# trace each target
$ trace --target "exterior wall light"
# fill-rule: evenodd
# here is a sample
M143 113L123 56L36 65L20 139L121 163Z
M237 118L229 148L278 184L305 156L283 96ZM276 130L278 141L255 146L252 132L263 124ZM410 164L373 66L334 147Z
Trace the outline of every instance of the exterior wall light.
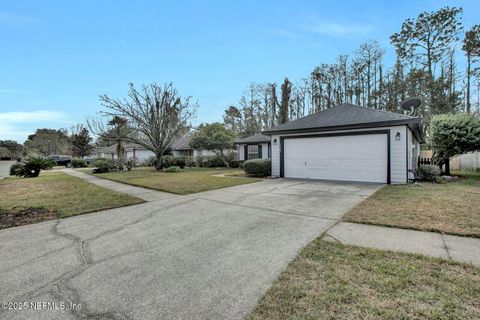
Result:
M396 140L400 140L401 133L399 132L397 132L395 136L395 138Z
M276 137L273 141L273 145L277 145L277 140Z

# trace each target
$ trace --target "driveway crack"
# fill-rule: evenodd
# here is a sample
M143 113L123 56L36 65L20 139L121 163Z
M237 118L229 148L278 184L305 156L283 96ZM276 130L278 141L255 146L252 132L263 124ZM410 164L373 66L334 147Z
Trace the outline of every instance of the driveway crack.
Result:
M92 238L86 239L90 242L92 242L104 236L119 232L129 227L152 218L155 214L161 211L168 210L185 204L190 203L197 200L196 198L190 198L190 199L176 203L157 208L153 210L148 214L135 220L131 222L110 230L100 233Z
M447 257L450 259L452 259L450 252L447 245L444 237L444 233L441 233L441 237L443 242L444 247L447 253Z

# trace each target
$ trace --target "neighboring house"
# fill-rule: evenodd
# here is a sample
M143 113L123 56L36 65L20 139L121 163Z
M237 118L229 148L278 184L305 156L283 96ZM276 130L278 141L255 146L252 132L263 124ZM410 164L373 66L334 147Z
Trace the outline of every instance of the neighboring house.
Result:
M270 158L271 151L270 142L270 137L265 135L260 134L256 134L245 138L241 138L235 139L235 144L237 147L239 161L245 161L251 159L266 159Z
M196 158L199 156L214 156L215 154L214 152L206 150L201 150L195 149L190 146L190 142L192 137L192 133L188 133L183 136L174 142L171 147L171 151L173 156L190 156L194 158Z
M137 144L132 143L124 146L125 154L125 158L128 160L134 158L138 160L140 162L142 162L150 158L155 156L155 154L151 151L146 149L142 146Z
M191 156L195 158L199 156L211 156L215 154L211 151L203 150L199 150L191 148L189 144L191 138L191 134L187 134L176 141L172 144L171 151L173 156ZM126 160L134 158L141 162L142 162L156 155L153 152L138 144L131 143L124 145L125 157ZM95 148L92 152L92 158L98 158L117 159L116 151L117 143L107 147L103 147Z
M112 159L117 159L116 150L117 144L116 144L106 147L97 147L92 150L91 155L92 158L99 158Z
M388 183L407 183L409 178L413 178L412 172L416 167L418 155L420 151L420 143L424 142L420 119L405 115L347 104L343 104L278 126L261 132L270 136L271 142L272 176L279 177Z

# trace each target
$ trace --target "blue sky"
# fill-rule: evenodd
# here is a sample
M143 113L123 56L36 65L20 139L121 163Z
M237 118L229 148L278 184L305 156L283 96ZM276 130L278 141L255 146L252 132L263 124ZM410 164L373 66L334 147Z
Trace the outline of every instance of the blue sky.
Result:
M200 106L195 123L220 121L225 108L237 102L241 94L250 82L281 81L286 76L295 81L308 75L315 65L332 62L340 54L351 54L362 42L372 39L379 41L387 51L386 63L390 63L395 56L389 44L389 35L398 31L406 18L415 17L423 10L435 10L446 5L464 7L463 19L466 27L480 22L480 1L302 1L45 1L2 1L0 7L0 140L13 139L21 142L38 127L68 128L100 110L98 95L103 94L118 98L126 96L129 82L138 84L156 82L161 84L172 81L182 94L193 96Z

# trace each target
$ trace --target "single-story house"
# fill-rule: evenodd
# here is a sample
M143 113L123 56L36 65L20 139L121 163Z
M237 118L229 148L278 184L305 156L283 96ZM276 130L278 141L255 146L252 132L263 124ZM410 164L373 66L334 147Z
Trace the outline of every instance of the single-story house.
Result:
M187 133L174 142L171 147L171 152L173 156L189 156L195 158L199 156L212 156L216 154L211 151L205 150L199 150L195 149L190 146L190 142L192 137L192 133Z
M270 137L265 135L260 134L256 134L245 138L237 138L234 142L237 147L238 156L240 161L244 161L252 159L266 159L270 158L271 149L270 146Z
M100 158L111 159L113 160L117 158L116 151L116 149L117 145L115 144L110 146L104 147L95 147L91 152L91 158Z
M200 150L194 149L189 145L192 135L188 133L181 137L174 142L171 147L170 150L173 156L177 157L186 156L190 156L195 159L199 156L211 156L215 154L211 151L205 150ZM134 158L141 162L155 156L153 152L144 148L143 146L136 144L128 144L124 146L125 150L125 156L126 160Z
M142 162L150 158L155 156L155 154L151 151L140 145L132 143L131 143L124 146L125 154L125 159L128 160L134 158L138 160L140 162Z
M277 177L386 183L407 183L416 167L420 146L424 139L421 128L421 119L401 114L347 104L342 104L337 106L275 127L261 132L265 135L270 136L271 144L272 176Z

